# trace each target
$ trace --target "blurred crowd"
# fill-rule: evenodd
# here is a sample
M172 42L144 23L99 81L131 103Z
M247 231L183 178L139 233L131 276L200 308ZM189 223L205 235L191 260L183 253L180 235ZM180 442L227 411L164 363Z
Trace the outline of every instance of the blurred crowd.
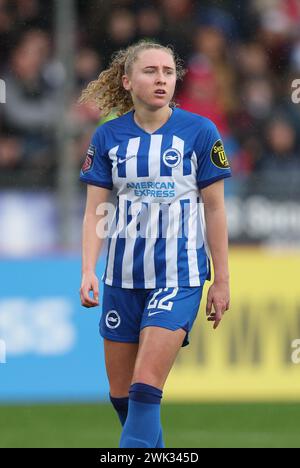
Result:
M300 105L292 102L292 81L300 76L300 0L226 0L222 1L204 0L75 0L77 15L74 96L67 115L71 123L76 164L80 165L92 131L101 119L100 112L91 105L78 106L76 103L82 89L108 65L113 52L141 39L154 39L163 44L171 44L184 62L187 72L183 82L178 85L176 100L182 108L205 116L213 120L221 132L237 180L241 185L253 175L272 184L280 184L283 173L295 176L300 170ZM57 168L56 131L60 116L59 98L64 79L63 64L58 61L56 53L54 1L46 2L39 0L0 0L0 78L6 82L6 104L0 104L0 172L7 182L19 174L36 169L48 175Z

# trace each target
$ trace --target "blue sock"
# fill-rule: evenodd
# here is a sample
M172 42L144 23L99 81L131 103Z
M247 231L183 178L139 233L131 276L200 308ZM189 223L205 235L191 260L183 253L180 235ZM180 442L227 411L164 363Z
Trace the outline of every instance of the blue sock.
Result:
M148 448L156 448L158 443L161 431L160 418L160 403L162 396L162 391L159 389L149 385L141 383L136 383L131 386L129 392L129 398L128 413L121 437L120 444L120 448L124 448L128 447L137 448L141 447Z
M128 409L128 397L117 398L113 397L109 394L110 398L110 400L118 415L122 426L124 426L126 420Z
M118 398L112 397L109 393L110 400L113 406L117 413L120 420L122 426L124 426L126 419L128 411L128 403L129 399L128 397L124 397ZM160 432L157 444L156 443L156 448L163 448L165 447L163 439L162 430L161 426L160 428Z

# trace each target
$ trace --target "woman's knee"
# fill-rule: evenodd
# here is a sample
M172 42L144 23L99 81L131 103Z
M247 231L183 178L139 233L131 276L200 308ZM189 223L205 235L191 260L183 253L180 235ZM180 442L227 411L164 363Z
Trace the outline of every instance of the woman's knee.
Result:
M141 383L153 386L162 390L166 379L166 376L162 375L158 372L153 372L149 369L138 368L134 371L132 379L131 384L137 383Z

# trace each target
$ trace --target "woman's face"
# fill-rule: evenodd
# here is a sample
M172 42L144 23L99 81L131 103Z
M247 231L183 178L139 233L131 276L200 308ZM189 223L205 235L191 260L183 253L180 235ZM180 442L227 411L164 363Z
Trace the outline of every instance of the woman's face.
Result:
M168 106L174 95L176 83L176 69L173 57L167 51L156 49L150 49L141 51L132 66L130 74L123 76L123 85L126 90L131 92L132 97L135 108L141 106L151 110L155 110L163 107Z

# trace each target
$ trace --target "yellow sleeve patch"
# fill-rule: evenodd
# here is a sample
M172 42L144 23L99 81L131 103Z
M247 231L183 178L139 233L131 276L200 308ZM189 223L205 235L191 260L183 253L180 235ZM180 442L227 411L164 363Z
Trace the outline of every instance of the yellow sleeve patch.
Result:
M211 152L211 160L214 165L221 169L226 169L230 167L229 164L224 148L223 144L221 140L218 140L213 146Z

